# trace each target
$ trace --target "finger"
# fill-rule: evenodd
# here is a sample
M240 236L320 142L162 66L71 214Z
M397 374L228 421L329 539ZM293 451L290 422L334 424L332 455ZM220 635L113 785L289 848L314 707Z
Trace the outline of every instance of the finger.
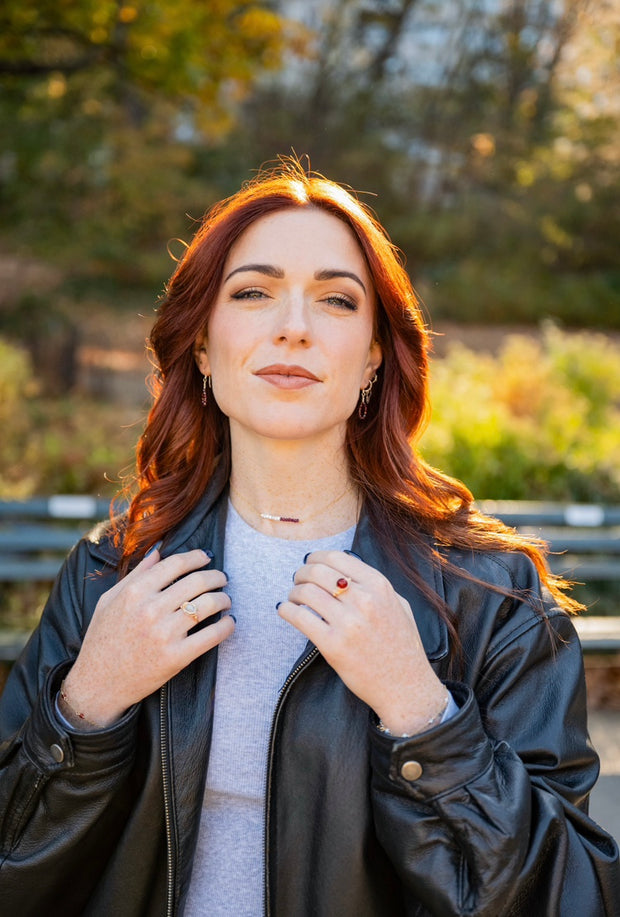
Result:
M159 562L160 558L159 550L156 547L147 552L140 562L124 577L116 582L105 594L109 600L113 598L126 589L128 583L131 584L135 578L138 578L151 569Z
M154 592L162 590L178 579L211 563L211 557L204 551L198 549L187 552L171 555L152 564L145 569L140 570L140 566L157 554L157 550L143 560L124 580L127 581L136 574L143 578L145 587Z
M183 601L175 612L175 617L182 627L187 631L208 618L220 612L227 611L231 606L230 596L222 592L203 594L191 600Z
M323 565L352 579L359 580L371 573L376 571L357 556L344 551L316 551L306 555L304 562L304 566L300 567L298 573L307 566Z
M228 581L225 573L217 570L202 570L189 573L161 591L161 597L165 605L171 609L178 607L185 601L189 601L200 595L224 588Z
M300 606L307 606L311 611L325 620L326 622L331 624L335 619L342 607L328 592L317 585L313 583L304 583L299 585L294 586L289 593L288 601Z
M232 615L225 615L217 621L212 624L189 635L183 642L183 650L185 657L184 666L219 644L232 635L235 629L236 621Z
M352 577L344 575L342 571L333 568L322 563L314 563L310 564L306 564L297 571L294 576L294 584L299 585L306 583L313 583L319 586L329 594L335 598L345 593L353 581Z
M309 608L290 601L280 603L277 608L279 616L292 625L303 634L320 649L323 642L326 638L330 631L330 626L323 618L316 614Z

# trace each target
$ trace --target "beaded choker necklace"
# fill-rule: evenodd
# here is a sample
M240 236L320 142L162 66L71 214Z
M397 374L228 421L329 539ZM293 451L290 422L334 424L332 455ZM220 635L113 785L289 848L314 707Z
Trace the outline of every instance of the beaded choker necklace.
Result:
M309 521L320 515L342 500L350 491L349 486L339 495L329 503L318 511L303 518L286 515L278 515L266 512L262 512L257 509L234 488L230 484L230 492L256 515L263 519L277 522L297 524Z

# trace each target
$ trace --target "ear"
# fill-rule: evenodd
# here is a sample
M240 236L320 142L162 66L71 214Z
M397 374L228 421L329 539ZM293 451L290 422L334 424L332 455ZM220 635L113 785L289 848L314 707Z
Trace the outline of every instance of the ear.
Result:
M200 372L204 375L211 375L210 364L207 351L207 343L206 336L201 336L196 339L194 350L194 358Z
M383 358L381 345L377 340L373 340L369 349L369 353L363 378L363 387L368 384L369 381L374 375L381 364Z

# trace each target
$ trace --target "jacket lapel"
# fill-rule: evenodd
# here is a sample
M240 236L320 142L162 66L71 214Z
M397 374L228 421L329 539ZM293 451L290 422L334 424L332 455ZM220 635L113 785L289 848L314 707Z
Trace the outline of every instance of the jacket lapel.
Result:
M372 529L367 515L363 513L358 524L353 544L353 550L368 564L381 572L390 582L396 591L410 604L427 657L431 662L446 658L449 649L448 632L446 625L421 591L407 577L404 571L379 541ZM414 557L415 569L422 580L433 588L440 598L444 598L443 579L439 566L426 556L419 554Z

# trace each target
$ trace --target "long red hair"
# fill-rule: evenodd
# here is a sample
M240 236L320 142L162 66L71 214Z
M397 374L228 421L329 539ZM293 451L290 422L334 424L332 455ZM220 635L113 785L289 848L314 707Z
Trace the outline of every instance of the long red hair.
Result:
M336 216L350 227L364 253L377 295L376 332L384 358L364 422L355 411L348 420L346 446L351 477L358 487L366 510L384 545L392 545L396 557L411 543L443 564L441 547L451 545L469 550L524 551L534 562L551 593L565 607L575 611L579 605L564 595L565 584L549 572L540 546L474 509L472 495L465 485L427 465L414 448L429 417L428 370L429 336L417 298L398 252L368 207L349 191L317 174L308 174L296 160L285 160L274 170L261 173L237 193L211 208L169 281L149 340L155 364L154 402L137 449L137 492L122 523L117 523L117 536L122 544L121 570L125 572L140 555L178 524L199 501L219 460L230 470L228 422L211 397L204 408L201 403L201 377L194 358L195 342L204 333L221 283L223 267L232 245L255 220L282 209L316 207ZM407 570L454 629L449 612L408 564ZM430 535L439 549L428 548Z

